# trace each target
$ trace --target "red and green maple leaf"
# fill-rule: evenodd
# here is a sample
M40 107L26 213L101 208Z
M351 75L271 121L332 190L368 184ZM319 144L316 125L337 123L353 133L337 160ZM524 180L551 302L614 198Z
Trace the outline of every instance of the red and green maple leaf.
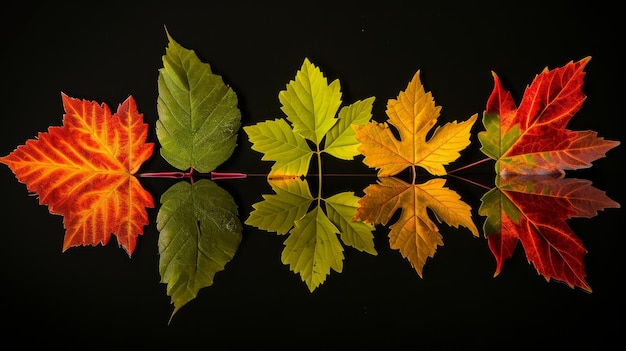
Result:
M547 280L554 279L565 283L572 288L576 286L591 293L591 288L586 281L584 258L587 252L582 241L572 230L565 221L571 218L580 217L590 218L597 215L598 211L608 208L619 208L620 204L612 200L602 191L592 186L591 182L587 180L559 177L539 176L513 176L504 178L497 177L497 187L483 195L478 213L487 217L483 227L484 234L487 238L490 249L497 262L495 277L501 272L504 262L513 255L518 242L521 242L528 261L533 264L537 272Z
M509 91L504 90L497 75L492 73L495 81L493 90L489 98L483 116L483 123L486 130L477 134L482 145L481 152L496 161L496 170L499 175L522 174L564 174L565 171L591 167L592 162L605 156L607 151L619 145L618 141L606 140L597 136L597 132L589 130L572 131L565 128L571 119L581 108L586 97L583 92L584 68L591 58L587 57L576 62L572 61L561 67L552 70L544 69L526 89L518 108Z
M139 113L132 95L122 103L113 115L106 104L72 98L62 94L65 112L62 126L52 126L45 132L40 132L37 138L28 140L8 155L0 158L0 162L8 166L29 191L38 195L40 205L47 205L50 213L63 216L65 231L63 251L75 246L106 245L111 238L111 234L115 235L119 244L129 255L133 253L138 236L143 234L143 227L149 223L146 208L154 207L153 198L141 185L134 175L143 163L153 154L153 144L146 142L148 126L143 123L143 115Z

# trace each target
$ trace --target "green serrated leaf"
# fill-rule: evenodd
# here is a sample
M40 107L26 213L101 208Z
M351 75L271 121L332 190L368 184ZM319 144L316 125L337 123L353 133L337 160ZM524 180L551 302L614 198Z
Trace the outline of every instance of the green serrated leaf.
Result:
M281 234L286 234L293 226L295 221L301 219L307 212L313 200L308 184L305 179L297 178L290 179L269 179L268 181L272 188L275 194L271 195L263 195L264 200L253 205L254 210L250 214L245 224L254 226L260 229Z
M364 251L373 255L377 255L374 245L373 237L374 226L368 223L361 221L354 221L352 220L359 205L359 197L355 196L353 192L342 192L325 199L327 213L329 218L339 229L341 238L344 243L360 251Z
M160 154L171 165L181 170L192 168L204 173L212 171L231 156L236 146L237 133L241 124L241 117L236 94L225 84L220 76L212 73L210 65L200 61L195 52L179 45L168 33L169 44L163 57L163 68L159 69L158 86L159 94L157 104L159 118L156 123L156 134L161 145Z
M295 222L289 236L284 243L285 247L281 256L283 264L288 265L294 273L299 274L312 293L323 282L330 273L331 268L340 273L343 267L343 248L337 237L338 230L328 218L318 205L303 217Z
M159 270L161 277L161 282L167 284L167 294L171 299L174 309L172 316L182 307L197 296L199 289L213 285L215 273L224 270L226 264L233 259L242 238L242 225L238 217L238 209L231 195L214 182L207 179L202 179L192 184L182 181L175 184L161 196L161 207L157 215L156 224L159 231Z
M357 149L360 144L356 138L356 134L351 125L363 125L369 122L372 116L372 106L375 98L371 97L364 100L360 100L348 106L344 106L339 113L338 121L328 132L325 139L323 151L340 159L351 160L360 153Z
M307 173L313 152L309 147L305 139L299 135L295 134L287 122L283 119L278 119L274 120L261 122L251 126L242 127L248 136L254 150L264 154L261 160L271 161L275 161L270 170L270 175L287 175L300 176Z
M287 119L292 123L294 132L319 145L324 136L337 121L335 117L341 101L340 81L335 80L329 84L318 67L305 58L304 62L298 71L294 80L290 81L285 90L279 92L279 99L282 105L281 109L287 115Z

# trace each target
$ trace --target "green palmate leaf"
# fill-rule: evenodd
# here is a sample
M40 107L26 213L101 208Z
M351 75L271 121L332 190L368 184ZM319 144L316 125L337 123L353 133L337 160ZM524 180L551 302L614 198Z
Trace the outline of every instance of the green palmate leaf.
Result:
M242 238L242 225L238 217L238 209L231 195L211 180L202 179L192 184L184 181L175 184L161 196L161 207L157 216L157 228L160 232L158 244L160 257L159 268L162 283L167 284L167 293L175 307L172 316L187 303L195 298L200 289L212 285L216 273L223 270L226 264L232 260Z
M282 254L282 260L294 273L299 274L311 292L324 282L331 269L341 272L343 261L343 248L337 234L346 245L376 255L373 243L373 226L352 220L359 200L353 193L341 193L326 199L321 198L322 178L321 153L325 152L337 158L348 160L359 154L357 139L352 125L363 125L370 120L374 96L344 107L337 113L341 102L340 81L336 80L329 84L319 69L306 58L294 80L290 81L285 90L278 94L286 119L275 119L244 127L254 150L263 154L262 160L274 162L267 178L276 195L263 195L263 200L253 205L254 209L245 223L267 231L288 235ZM300 178L308 173L311 157L315 154L317 158L319 180L317 197L312 196L305 178ZM315 200L315 206L310 209ZM326 206L321 206L323 200Z
M275 232L281 235L288 234L282 254L282 262L290 267L293 272L300 275L311 291L323 283L331 268L340 272L342 267L343 249L337 235L338 233L345 245L376 255L373 239L373 226L360 221L352 221L360 199L351 192L340 193L326 199L316 199L312 197L307 180L302 178L267 179L275 194L263 194L263 200L253 205L253 209L245 223L270 232ZM320 205L324 200L326 213Z
M157 104L159 118L156 124L156 131L161 147L160 152L164 159L173 166L181 170L192 168L202 172L210 172L230 157L234 150L241 117L236 94L225 84L220 76L212 73L210 65L200 61L195 52L179 45L168 33L169 44L163 57L163 68L159 69L158 86L159 94Z
M338 229L328 218L319 206L312 210L300 219L296 220L288 238L284 242L285 246L281 257L283 264L289 265L292 271L299 274L311 292L324 282L331 269L341 273L343 266L343 248L337 237Z
M313 199L306 181L299 178L292 179L269 179L268 181L275 193L262 195L264 200L253 205L254 210L250 214L245 224L251 225L263 230L285 234L293 227L295 221L303 217L308 210Z
M360 251L364 251L373 255L377 255L374 245L373 236L374 225L360 221L356 221L352 220L359 205L360 198L356 196L351 192L344 192L332 196L329 198L325 199L326 207L329 219L339 227L341 240L347 245L355 248Z
M340 82L336 80L329 84L318 67L313 64L306 58L301 68L297 73L295 80L290 81L285 90L279 93L279 99L282 104L281 108L293 126L294 132L299 134L319 145L323 137L337 121L335 117L341 102Z
M309 147L305 139L301 136L295 133L284 119L276 119L276 120L261 122L251 126L246 126L243 128L252 143L252 149L259 152L264 153L262 160L276 162L271 166L270 174L299 175L305 174L308 170L313 151Z
M371 97L343 107L335 118L341 102L340 81L336 80L329 84L319 69L306 58L294 81L290 81L286 89L278 93L286 119L275 119L242 128L248 135L253 150L264 154L263 160L275 162L269 173L269 178L286 177L298 177L306 174L313 154L319 155L324 152L341 159L349 160L360 154L358 150L359 143L351 126L365 124L370 121L372 106L375 98ZM315 145L313 150L308 141Z
M324 151L338 158L346 160L350 160L361 153L358 150L359 143L356 138L356 134L351 125L363 125L369 122L372 116L371 110L375 97L356 102L351 105L343 107L339 113L339 121L328 131L324 145Z

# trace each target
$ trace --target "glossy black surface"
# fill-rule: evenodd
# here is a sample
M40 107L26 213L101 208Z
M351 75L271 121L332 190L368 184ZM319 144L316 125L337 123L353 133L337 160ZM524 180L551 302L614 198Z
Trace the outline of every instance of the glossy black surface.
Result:
M540 277L519 249L494 279L495 262L484 238L475 238L466 230L441 226L445 245L427 262L422 279L387 241L388 228L380 227L375 234L377 257L346 248L343 273L332 273L313 294L280 260L284 238L244 225L243 239L235 258L216 277L215 283L177 313L168 327L171 309L164 285L159 283L156 219L157 208L149 210L150 221L131 259L113 241L106 247L80 247L61 252L64 231L61 217L50 215L5 166L0 170L3 197L1 246L3 343L18 345L78 346L88 349L104 346L144 349L358 349L403 350L566 347L598 349L622 345L626 327L623 289L625 247L623 209L610 209L593 218L567 221L589 250L584 262L592 294ZM0 131L0 154L5 155L51 125L60 125L63 112L61 94L117 105L132 94L150 127L149 141L157 143L155 132L158 69L167 44L165 27L182 46L192 49L233 87L239 98L243 125L284 116L277 97L307 56L330 79L341 80L344 104L375 95L374 119L384 121L386 101L402 91L418 69L424 85L442 108L441 122L466 119L483 110L493 85L493 70L519 103L525 87L546 67L555 68L590 55L584 89L588 99L567 127L573 130L593 129L606 139L624 141L624 72L618 51L623 41L618 8L596 1L582 5L546 2L525 2L514 5L435 2L261 2L177 2L142 5L116 1L87 4L22 5L2 15L3 116ZM612 199L623 205L623 146L618 146L588 169L575 172L571 176L589 179ZM272 190L262 176L219 182L237 200L243 222L256 202ZM236 152L217 170L265 174L270 167L251 146L242 130ZM476 213L485 189L451 177L448 183L471 207L478 228L485 219ZM324 192L354 191L359 195L375 176L324 179ZM324 159L327 173L374 173L358 160L350 162ZM450 169L482 159L476 134L483 126L478 122L472 130L472 143ZM461 173L466 177L491 187L495 176L489 163ZM156 200L175 181L164 179L141 179ZM156 152L141 170L154 172L174 170Z

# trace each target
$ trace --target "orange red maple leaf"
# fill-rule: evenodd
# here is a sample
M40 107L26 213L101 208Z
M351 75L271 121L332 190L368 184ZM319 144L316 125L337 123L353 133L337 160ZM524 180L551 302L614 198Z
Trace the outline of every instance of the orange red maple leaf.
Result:
M118 243L129 255L133 253L138 236L143 234L143 227L148 224L147 209L154 207L153 197L141 185L134 175L140 167L152 154L154 145L146 142L148 127L143 121L143 115L138 112L134 99L130 97L120 105L114 115L106 104L72 98L62 94L65 112L62 127L54 126L18 147L8 155L0 158L0 162L9 166L20 182L24 183L29 191L38 195L40 205L47 205L50 213L64 216L65 232L63 251L75 246L107 244L112 234L116 236Z
M592 162L604 156L607 152L621 143L599 137L593 130L575 131L566 129L567 124L580 109L586 98L582 89L585 74L584 69L592 57L587 57L575 62L571 61L565 65L551 70L545 69L538 75L526 89L522 100L518 108L509 91L504 90L497 75L493 72L494 88L489 98L483 116L483 123L486 130L477 134L482 146L481 151L496 161L496 172L501 175L527 174L544 175L561 175L567 170L574 170L591 167Z
M491 250L497 262L495 277L500 273L505 261L512 256L517 245L521 242L527 259L546 280L554 279L565 283L571 287L577 286L586 291L591 292L591 288L586 281L584 258L587 252L581 239L577 237L566 222L569 218L580 217L590 218L596 216L598 212L607 208L620 208L620 204L612 200L602 191L592 186L591 181L571 178L539 176L514 176L498 179L498 187L491 190L483 196L479 214L488 216L483 228Z

